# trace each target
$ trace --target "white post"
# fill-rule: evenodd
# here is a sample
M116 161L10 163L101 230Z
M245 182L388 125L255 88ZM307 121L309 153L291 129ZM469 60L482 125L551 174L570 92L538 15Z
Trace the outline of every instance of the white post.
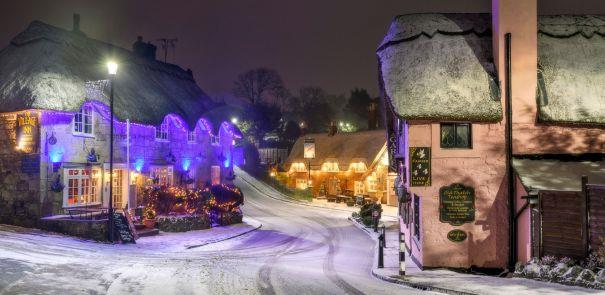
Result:
M130 197L131 189L130 168L130 122L128 118L126 121L126 148L127 152L126 155L127 177L127 192L128 208L129 210L133 208L133 204L131 204L131 195Z

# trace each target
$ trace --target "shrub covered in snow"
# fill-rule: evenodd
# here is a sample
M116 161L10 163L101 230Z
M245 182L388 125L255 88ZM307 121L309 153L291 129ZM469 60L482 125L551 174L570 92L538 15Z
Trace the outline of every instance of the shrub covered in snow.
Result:
M591 269L586 267L587 263L577 262L569 258L558 258L551 256L546 256L541 259L533 259L525 265L518 262L515 268L515 276L540 280L587 287L601 289L605 289L605 269Z

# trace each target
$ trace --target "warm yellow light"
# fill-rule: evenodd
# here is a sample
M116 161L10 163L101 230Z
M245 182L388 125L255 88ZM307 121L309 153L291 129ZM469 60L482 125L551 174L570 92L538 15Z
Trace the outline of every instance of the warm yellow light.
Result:
M271 177L275 177L275 172L271 172L270 175Z
M110 61L107 63L107 67L109 75L116 75L117 73L118 68L118 64L112 61Z

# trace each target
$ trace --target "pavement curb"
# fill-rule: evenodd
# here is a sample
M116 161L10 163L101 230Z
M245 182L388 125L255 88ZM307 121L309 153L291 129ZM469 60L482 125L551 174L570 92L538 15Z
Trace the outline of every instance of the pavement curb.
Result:
M434 286L427 284L416 283L405 280L400 278L387 276L380 274L376 272L377 268L378 248L378 238L369 231L366 227L355 220L351 217L346 218L356 227L366 233L376 244L374 248L374 256L372 268L371 273L375 278L388 282L392 283L406 286L425 291L433 291L442 293L446 294L459 295L479 295L474 293L439 287Z
M236 238L247 234L262 228L262 223L258 222L260 224L251 229L241 233L228 237L220 239L207 242L202 244L189 246L186 247L187 250L202 247L208 245L217 243Z

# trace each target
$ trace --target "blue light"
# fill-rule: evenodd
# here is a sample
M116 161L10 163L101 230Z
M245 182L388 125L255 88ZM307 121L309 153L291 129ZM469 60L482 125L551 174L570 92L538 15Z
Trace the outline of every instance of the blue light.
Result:
M142 169L144 164L144 160L142 159L137 159L135 162L135 169L137 172L141 172Z
M52 163L58 163L62 161L63 151L63 147L55 147L54 149L53 147L49 153L50 159Z
M190 167L191 163L191 159L183 159L182 164L183 171L188 171Z

